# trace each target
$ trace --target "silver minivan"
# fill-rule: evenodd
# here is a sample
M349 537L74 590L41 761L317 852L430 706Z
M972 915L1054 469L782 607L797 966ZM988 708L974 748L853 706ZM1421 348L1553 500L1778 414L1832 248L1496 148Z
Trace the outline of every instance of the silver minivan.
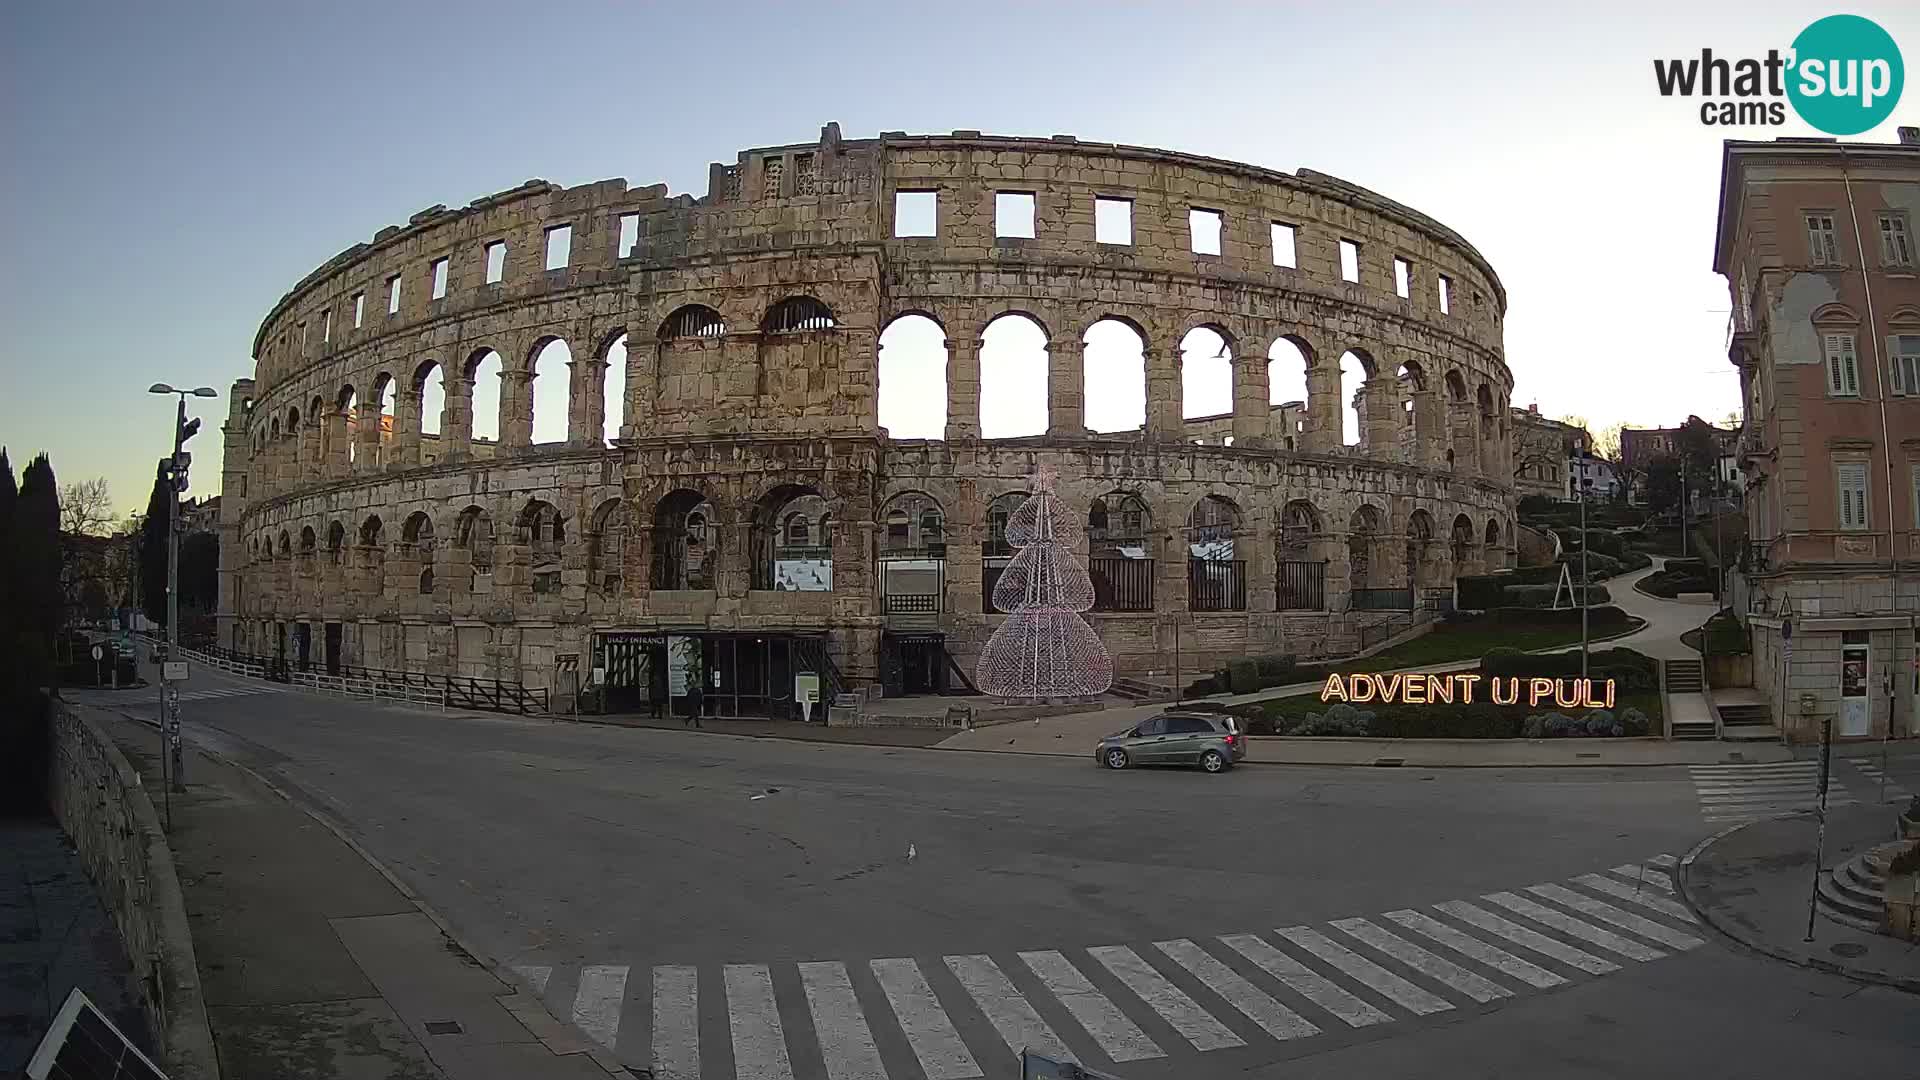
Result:
M1109 769L1122 769L1132 765L1196 765L1210 773L1224 772L1246 756L1246 739L1234 716L1223 713L1171 710L1148 719L1131 728L1103 738L1095 748L1096 761Z

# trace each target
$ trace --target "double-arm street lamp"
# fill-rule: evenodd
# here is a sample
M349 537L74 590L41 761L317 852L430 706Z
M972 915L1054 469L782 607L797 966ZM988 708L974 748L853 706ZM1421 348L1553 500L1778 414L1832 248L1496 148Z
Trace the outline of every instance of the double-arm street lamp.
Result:
M186 489L190 457L181 447L199 430L200 420L187 420L185 402L186 397L214 398L219 394L211 387L179 389L165 383L156 383L149 387L148 393L175 395L178 399L171 456L163 462L163 473L168 485L167 606L167 658L172 659L178 647L178 557L179 497ZM165 708L172 788L182 789L182 751L180 739L177 689L163 677Z

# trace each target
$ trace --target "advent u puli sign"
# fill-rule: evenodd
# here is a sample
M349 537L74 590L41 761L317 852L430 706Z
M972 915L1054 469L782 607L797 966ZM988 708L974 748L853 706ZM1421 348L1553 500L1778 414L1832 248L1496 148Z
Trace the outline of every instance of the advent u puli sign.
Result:
M1769 49L1764 57L1728 58L1703 47L1698 57L1653 60L1657 88L1663 97L1701 98L1699 121L1710 126L1785 125L1788 103L1804 123L1836 137L1859 134L1889 118L1905 85L1901 53L1890 35L1874 21L1855 15L1833 15L1812 23L1797 36L1787 50Z

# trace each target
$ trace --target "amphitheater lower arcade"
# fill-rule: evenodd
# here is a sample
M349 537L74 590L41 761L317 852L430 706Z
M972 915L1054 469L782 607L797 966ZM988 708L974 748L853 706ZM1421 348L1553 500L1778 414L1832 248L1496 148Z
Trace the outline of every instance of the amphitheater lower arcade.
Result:
M1011 554L1003 524L1043 466L1086 529L1074 542L1096 585L1092 621L1124 675L1162 680L1258 654L1338 655L1464 575L1511 564L1513 487L1499 281L1466 241L1415 211L1320 173L1292 174L1143 148L957 134L846 141L830 125L816 144L744 151L701 200L613 181L569 189L533 182L453 212L439 206L342 253L282 298L255 340L255 378L237 381L226 429L220 645L319 669L377 668L553 687L597 669L605 676L592 708L643 709L697 677L717 713L791 715L796 672L821 671L830 689L877 686L890 695L961 690L1000 615L986 599ZM1007 237L994 209L1008 193L1030 199L1026 235ZM1127 243L1096 232L1096 202L1129 205ZM906 197L932 194L930 223L908 227ZM1132 392L1132 418L1109 421L1116 385ZM995 437L995 423L1024 409L1028 433ZM1197 215L1213 215L1212 254L1202 251ZM1219 380L1214 398L1194 390L1203 369Z

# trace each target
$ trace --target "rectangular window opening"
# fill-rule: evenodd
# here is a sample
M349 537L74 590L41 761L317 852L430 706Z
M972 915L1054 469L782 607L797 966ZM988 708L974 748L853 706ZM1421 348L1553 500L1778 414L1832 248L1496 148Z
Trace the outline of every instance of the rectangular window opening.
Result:
M1891 389L1893 394L1920 396L1920 335L1903 335L1892 336L1890 349L1892 370Z
M1450 293L1451 283L1449 278L1443 274L1437 278L1439 307L1442 314L1450 314Z
M1863 530L1868 528L1869 515L1868 496L1868 465L1864 462L1843 462L1836 466L1839 527L1844 530Z
M330 343L331 339L331 310L323 311L322 322L322 339L323 343Z
M1859 383L1854 334L1824 334L1823 338L1830 396L1858 397L1859 393Z
M1913 250L1905 217L1899 214L1886 213L1879 216L1883 265L1894 267L1911 267L1914 262Z
M485 284L499 284L503 279L506 253L506 244L500 240L486 245L485 253L486 258Z
M894 208L895 216L894 236L898 238L909 237L931 237L937 235L938 195L937 191L896 191Z
M627 258L637 245L639 222L639 214L624 214L619 217L619 231L617 251L617 258Z
M1124 198L1095 197L1095 238L1097 243L1114 245L1129 246L1133 244L1132 201Z
M432 274L431 299L437 300L442 299L446 296L448 280L449 258L443 257L432 262L431 266Z
M1027 192L995 192L995 220L996 236L1006 238L1035 238L1035 226L1036 194Z
M545 268L550 271L567 267L570 260L571 224L550 227L546 231L546 253Z
M1190 207L1189 216L1191 250L1195 253L1219 256L1222 252L1223 216L1220 211Z
M1811 264L1829 266L1840 265L1840 259L1834 220L1831 214L1820 213L1806 215L1809 244L1809 257Z
M389 293L388 314L393 315L399 313L401 297L401 276L395 275L388 279L388 289Z
M1359 257L1360 253L1360 246L1357 242L1343 239L1339 243L1339 252L1342 281L1358 283L1360 279Z
M1297 268L1296 227L1289 224L1275 222L1270 224L1273 252L1273 265L1291 268Z
M1393 260L1395 291L1400 298L1410 298L1412 274L1412 266L1409 260L1395 256Z
M362 327L363 323L365 303L365 293L356 293L353 298L353 324L356 329Z

